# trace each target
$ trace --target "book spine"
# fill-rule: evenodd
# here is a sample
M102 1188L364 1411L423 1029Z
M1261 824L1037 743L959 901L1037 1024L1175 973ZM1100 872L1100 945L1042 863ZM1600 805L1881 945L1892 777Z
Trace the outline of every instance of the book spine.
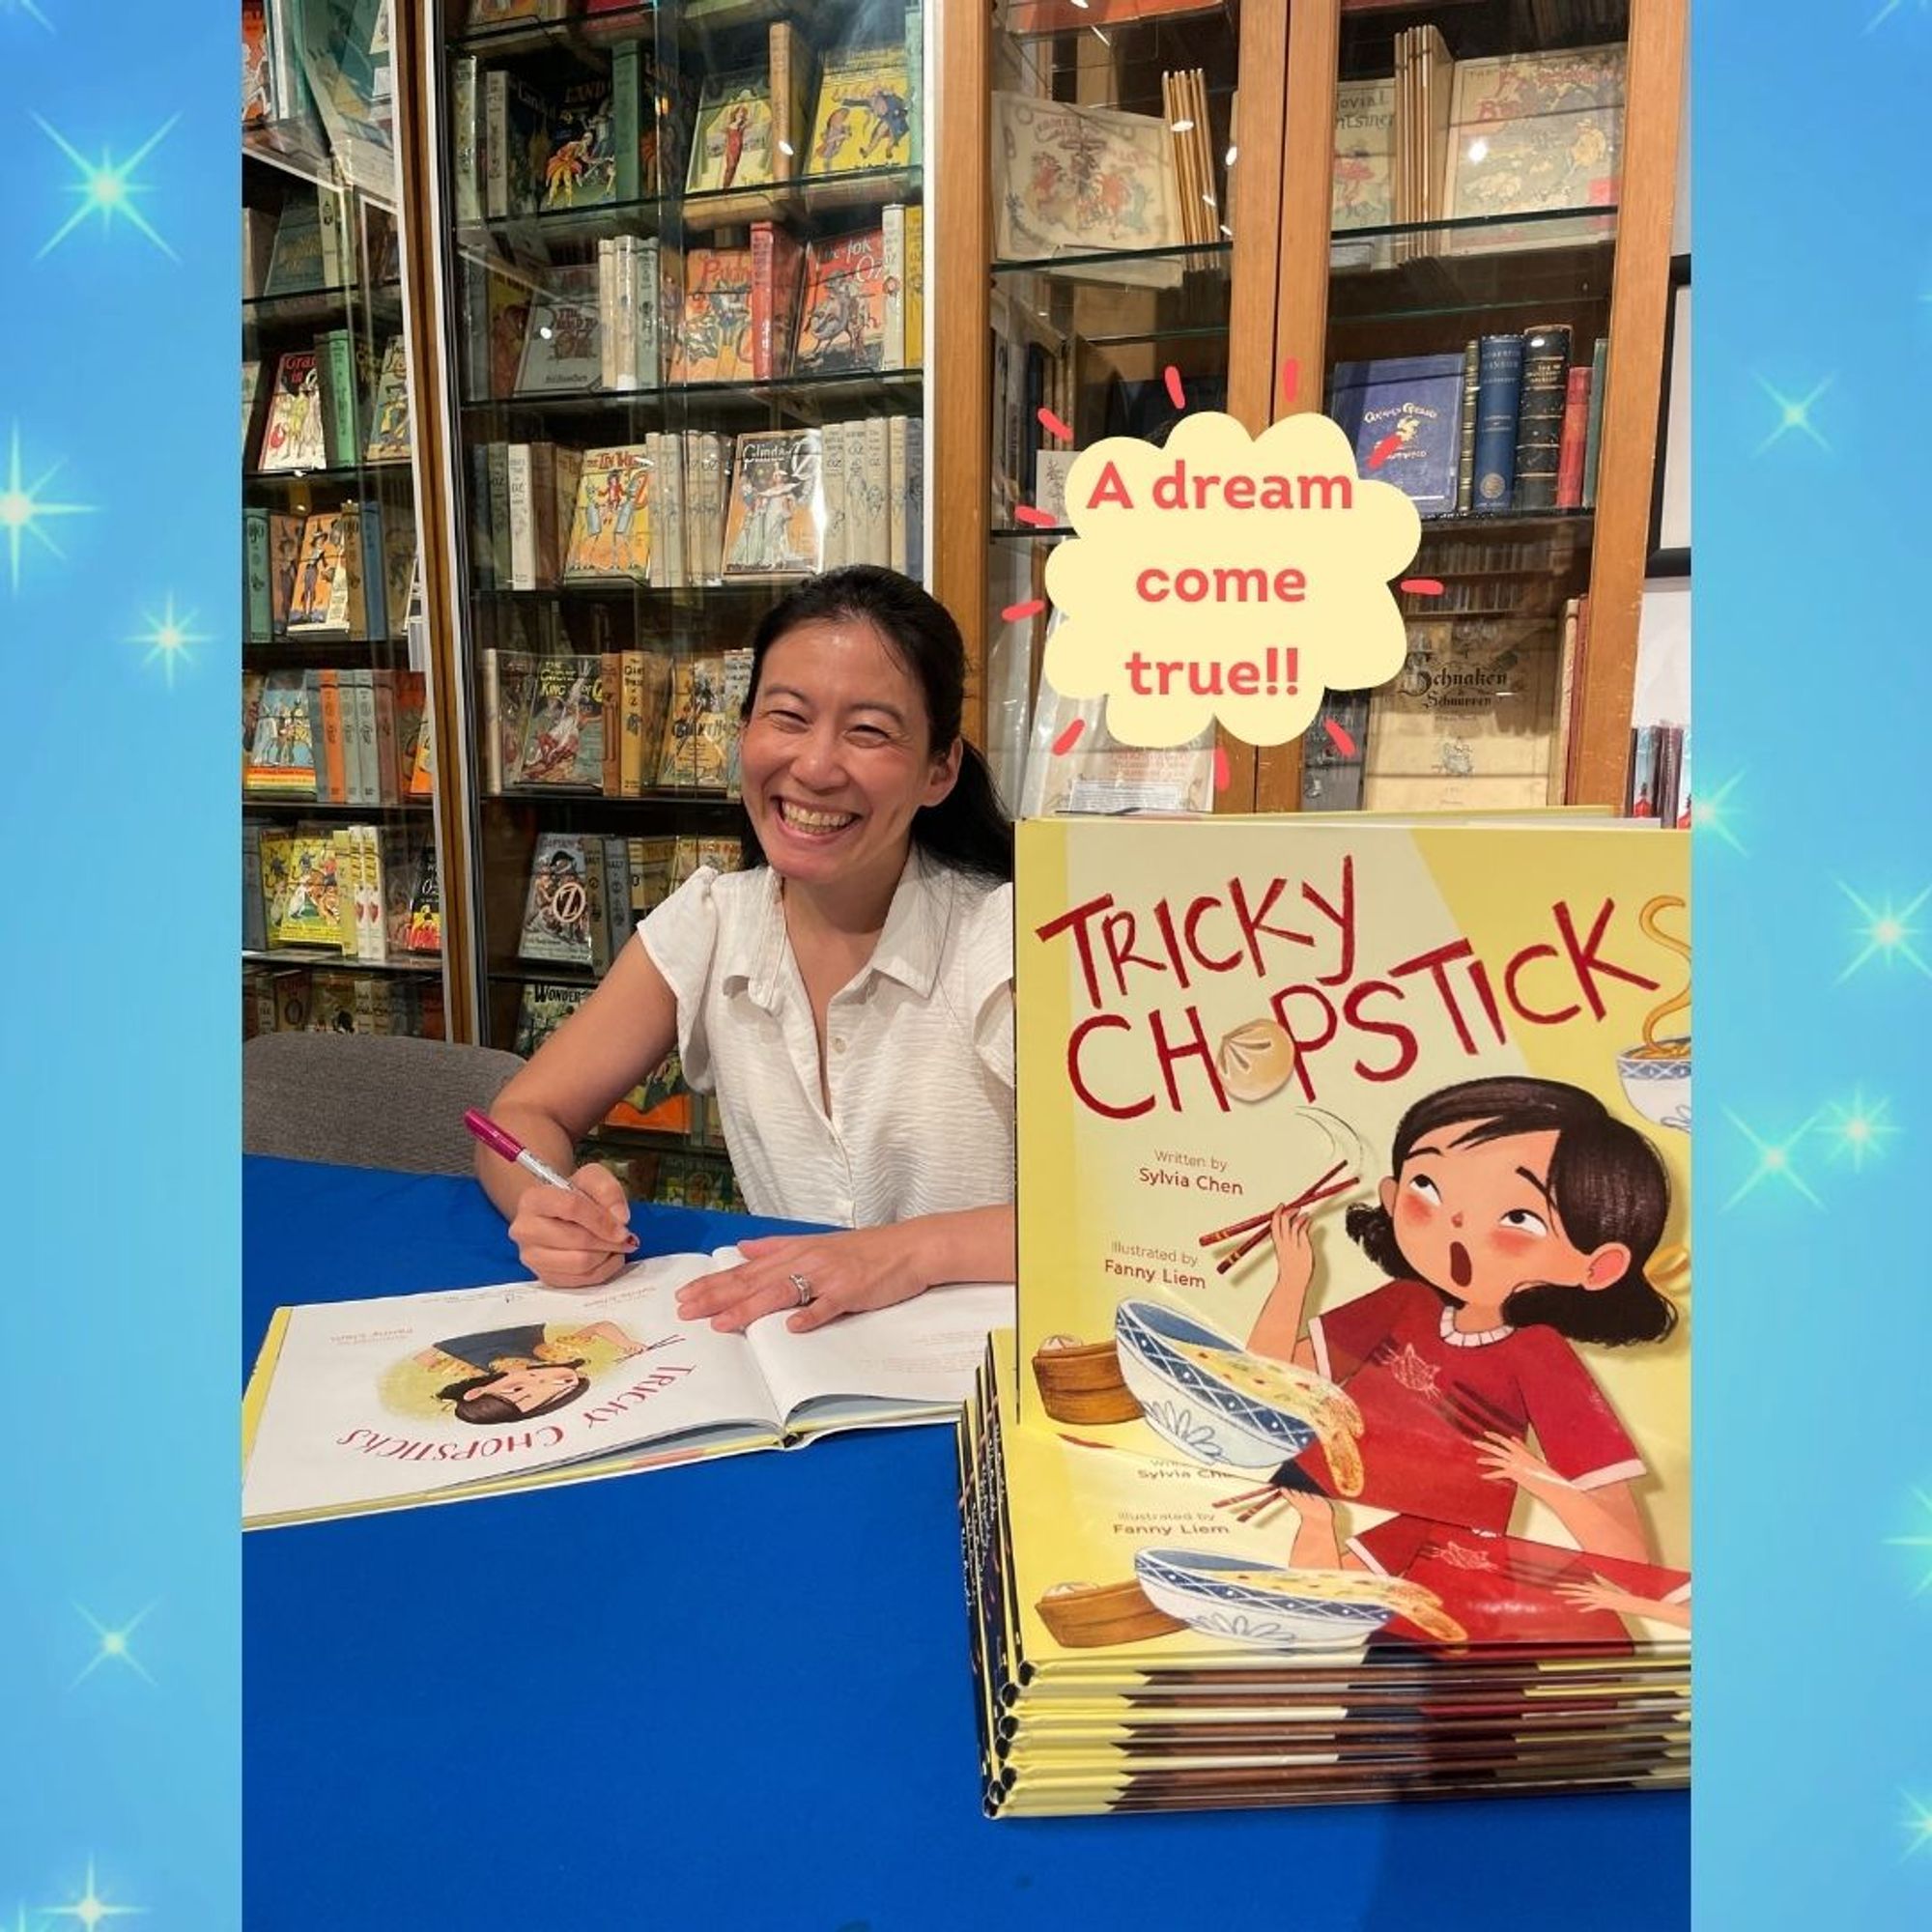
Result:
M371 673L375 728L375 775L378 804L392 805L400 802L399 742L392 670L379 668Z
M355 733L354 765L357 794L355 802L367 805L382 803L373 669L362 666L354 671L352 689Z
M612 391L620 386L616 369L618 350L618 308L614 287L615 241L611 238L600 238L596 243L597 303L599 322L599 387Z
M1606 367L1607 338L1600 335L1594 343L1584 459L1579 501L1582 508L1590 509L1595 507Z
M827 423L821 431L821 484L824 517L822 547L822 569L838 569L852 559L848 555L845 480L845 438L842 424Z
M605 797L623 796L622 776L623 730L622 724L623 665L621 652L607 651L600 654L600 674L602 697L602 753L599 788Z
M908 419L901 414L887 418L888 445L887 482L889 527L888 561L890 568L903 575L908 571L908 498L907 478L908 451L907 439Z
M345 287L352 279L347 250L345 210L340 192L323 185L318 189L318 223L323 283L326 288L335 289Z
M642 724L644 682L643 652L634 648L620 652L617 682L618 703L614 714L607 714L607 762L610 755L610 739L617 738L617 795L634 798L643 791L643 761ZM607 669L607 694L611 689ZM611 729L614 721L617 730Z
M755 382L774 381L776 370L773 355L774 298L774 224L766 220L752 225L750 240L752 273L749 306L752 352L752 379Z
M491 645L482 652L482 688L484 785L486 796L497 796L503 792L505 781L503 752L503 716L501 679L501 649Z
M866 418L863 428L866 525L862 560L876 564L886 564L890 554L890 517L886 500L889 455L889 439L886 421L881 417ZM850 447L848 443L848 488L850 477Z
M905 366L905 207L894 202L882 210L884 314L881 368L892 371Z
M352 340L348 329L327 330L323 340L327 344L325 400L327 412L325 418L327 459L331 467L351 466L359 460L361 449L358 428L357 391Z
M1558 459L1554 506L1562 510L1580 506L1585 444L1590 408L1591 367L1587 364L1572 366L1568 374Z
M621 205L633 203L641 196L639 167L643 134L640 117L642 101L639 80L639 48L635 41L622 43L613 52L611 64L612 140L614 148L614 200Z
M601 975L610 969L611 960L607 908L607 885L603 838L595 836L582 839L585 892L587 896L587 922L590 954L589 963L594 973Z
M612 275L613 312L611 325L613 337L611 387L633 391L642 384L641 323L639 313L640 252L644 244L638 238L624 234L612 242Z
M923 167L924 51L923 4L907 6L903 17L903 42L905 46L908 127L908 167L916 171Z
M1456 515L1466 516L1471 511L1475 468L1474 464L1479 397L1479 344L1472 338L1464 347L1462 405L1460 420L1456 504Z
M486 446L489 477L490 536L494 585L499 589L513 589L509 483L509 444L495 440Z
M311 717L320 715L322 725L322 757L317 760L316 784L318 802L338 803L347 799L346 758L339 672L330 667L314 671L316 702L311 705Z
M1512 508L1519 401L1522 375L1523 337L1519 334L1497 334L1480 338L1479 368L1472 511L1476 514L1505 514Z
M925 534L924 530L925 488L923 417L911 416L906 419L905 445L906 462L902 492L905 501L907 561L905 566L906 574L916 582L924 582Z
M771 169L773 182L786 182L802 176L806 171L811 129L811 100L812 64L810 50L790 19L773 19L768 28L768 59L771 98L772 134Z
M384 560L384 525L380 501L373 498L361 502L357 522L359 540L357 585L362 606L360 635L371 638L385 638L391 634Z
M261 826L245 821L242 827L242 922L243 951L264 952L268 947L260 852Z
M273 634L268 510L258 507L244 508L244 564L246 638L251 641L268 640Z
M486 213L491 219L501 219L510 215L508 165L509 136L507 103L509 73L502 68L491 68L484 77L484 177Z
M1572 741L1579 623L1577 599L1567 599L1562 616L1554 733L1546 802L1555 807L1567 801L1569 758Z
M452 140L457 222L470 225L484 218L480 167L478 112L479 70L475 55L458 55L452 65L451 95Z
M1519 511L1542 511L1555 508L1560 448L1572 331L1567 325L1547 325L1525 331L1517 440L1514 500Z

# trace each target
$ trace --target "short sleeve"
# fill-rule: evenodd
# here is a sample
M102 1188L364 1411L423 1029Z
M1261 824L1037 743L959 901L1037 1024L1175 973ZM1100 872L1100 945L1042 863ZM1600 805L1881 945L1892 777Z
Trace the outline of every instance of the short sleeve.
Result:
M1015 1029L1013 996L1013 888L1009 882L980 897L969 913L963 951L966 991L976 1052L988 1070L1009 1092L1015 1087Z
M1396 1329L1407 1300L1404 1283L1394 1280L1336 1307L1317 1315L1307 1324L1318 1372L1332 1381L1345 1382Z
M704 1021L706 1000L717 953L723 913L716 895L717 870L704 866L639 923L639 939L674 994L677 1010L678 1050L685 1083L695 1091L708 1093L713 1089L709 1045Z
M1535 1338L1537 1357L1517 1371L1527 1415L1543 1459L1575 1488L1583 1491L1643 1476L1646 1468L1636 1448L1591 1374L1560 1336L1534 1329L1520 1331L1521 1340Z

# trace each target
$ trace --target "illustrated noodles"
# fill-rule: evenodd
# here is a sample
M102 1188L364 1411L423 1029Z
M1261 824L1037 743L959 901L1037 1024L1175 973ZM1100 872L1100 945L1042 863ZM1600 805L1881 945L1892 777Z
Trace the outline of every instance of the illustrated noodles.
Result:
M1386 1607L1408 1620L1432 1638L1448 1644L1466 1641L1466 1631L1443 1609L1440 1598L1423 1585L1407 1580L1352 1571L1263 1569L1251 1571L1216 1571L1216 1580L1238 1585L1270 1596Z
M1690 990L1688 975L1683 991L1651 1010L1643 1024L1643 1044L1632 1057L1654 1061L1687 1060L1690 1056L1690 1042L1688 1036L1665 1036L1662 1031L1665 1022L1690 1009ZM1641 908L1637 920L1641 930L1657 943L1689 962L1691 956L1689 943L1662 930L1658 922L1658 914L1666 910L1686 911L1686 901L1680 896L1669 895L1652 898Z
M1313 1428L1325 1453L1338 1494L1350 1497L1360 1494L1364 1475L1358 1440L1364 1425L1359 1409L1343 1388L1298 1365L1237 1350L1178 1341L1167 1344L1173 1351L1234 1390L1256 1399Z

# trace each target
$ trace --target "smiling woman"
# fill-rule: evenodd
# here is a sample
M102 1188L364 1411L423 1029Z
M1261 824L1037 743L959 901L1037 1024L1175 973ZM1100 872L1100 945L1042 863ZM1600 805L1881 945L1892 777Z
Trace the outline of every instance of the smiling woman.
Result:
M831 1223L849 1233L748 1241L746 1264L689 1285L679 1308L728 1328L785 1308L795 1329L907 1298L941 1281L1010 1279L1013 1269L1011 832L980 753L960 736L965 660L957 625L920 586L888 570L857 565L810 580L776 606L757 630L742 750L749 869L724 876L705 867L647 918L597 991L499 1095L494 1115L539 1155L567 1169L576 1141L675 1043L691 1087L714 1094L746 1203L758 1215ZM614 1177L593 1163L577 1172L572 1189L546 1187L486 1150L477 1169L533 1273L555 1286L588 1286L614 1276L629 1256L628 1205Z

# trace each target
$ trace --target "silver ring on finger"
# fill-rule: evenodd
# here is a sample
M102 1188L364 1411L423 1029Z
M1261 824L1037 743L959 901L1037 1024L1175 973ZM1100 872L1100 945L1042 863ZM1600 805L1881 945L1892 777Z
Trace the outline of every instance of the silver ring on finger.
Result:
M802 1272L793 1271L787 1276L795 1291L796 1306L802 1308L810 1304L815 1297L814 1293L809 1280Z

